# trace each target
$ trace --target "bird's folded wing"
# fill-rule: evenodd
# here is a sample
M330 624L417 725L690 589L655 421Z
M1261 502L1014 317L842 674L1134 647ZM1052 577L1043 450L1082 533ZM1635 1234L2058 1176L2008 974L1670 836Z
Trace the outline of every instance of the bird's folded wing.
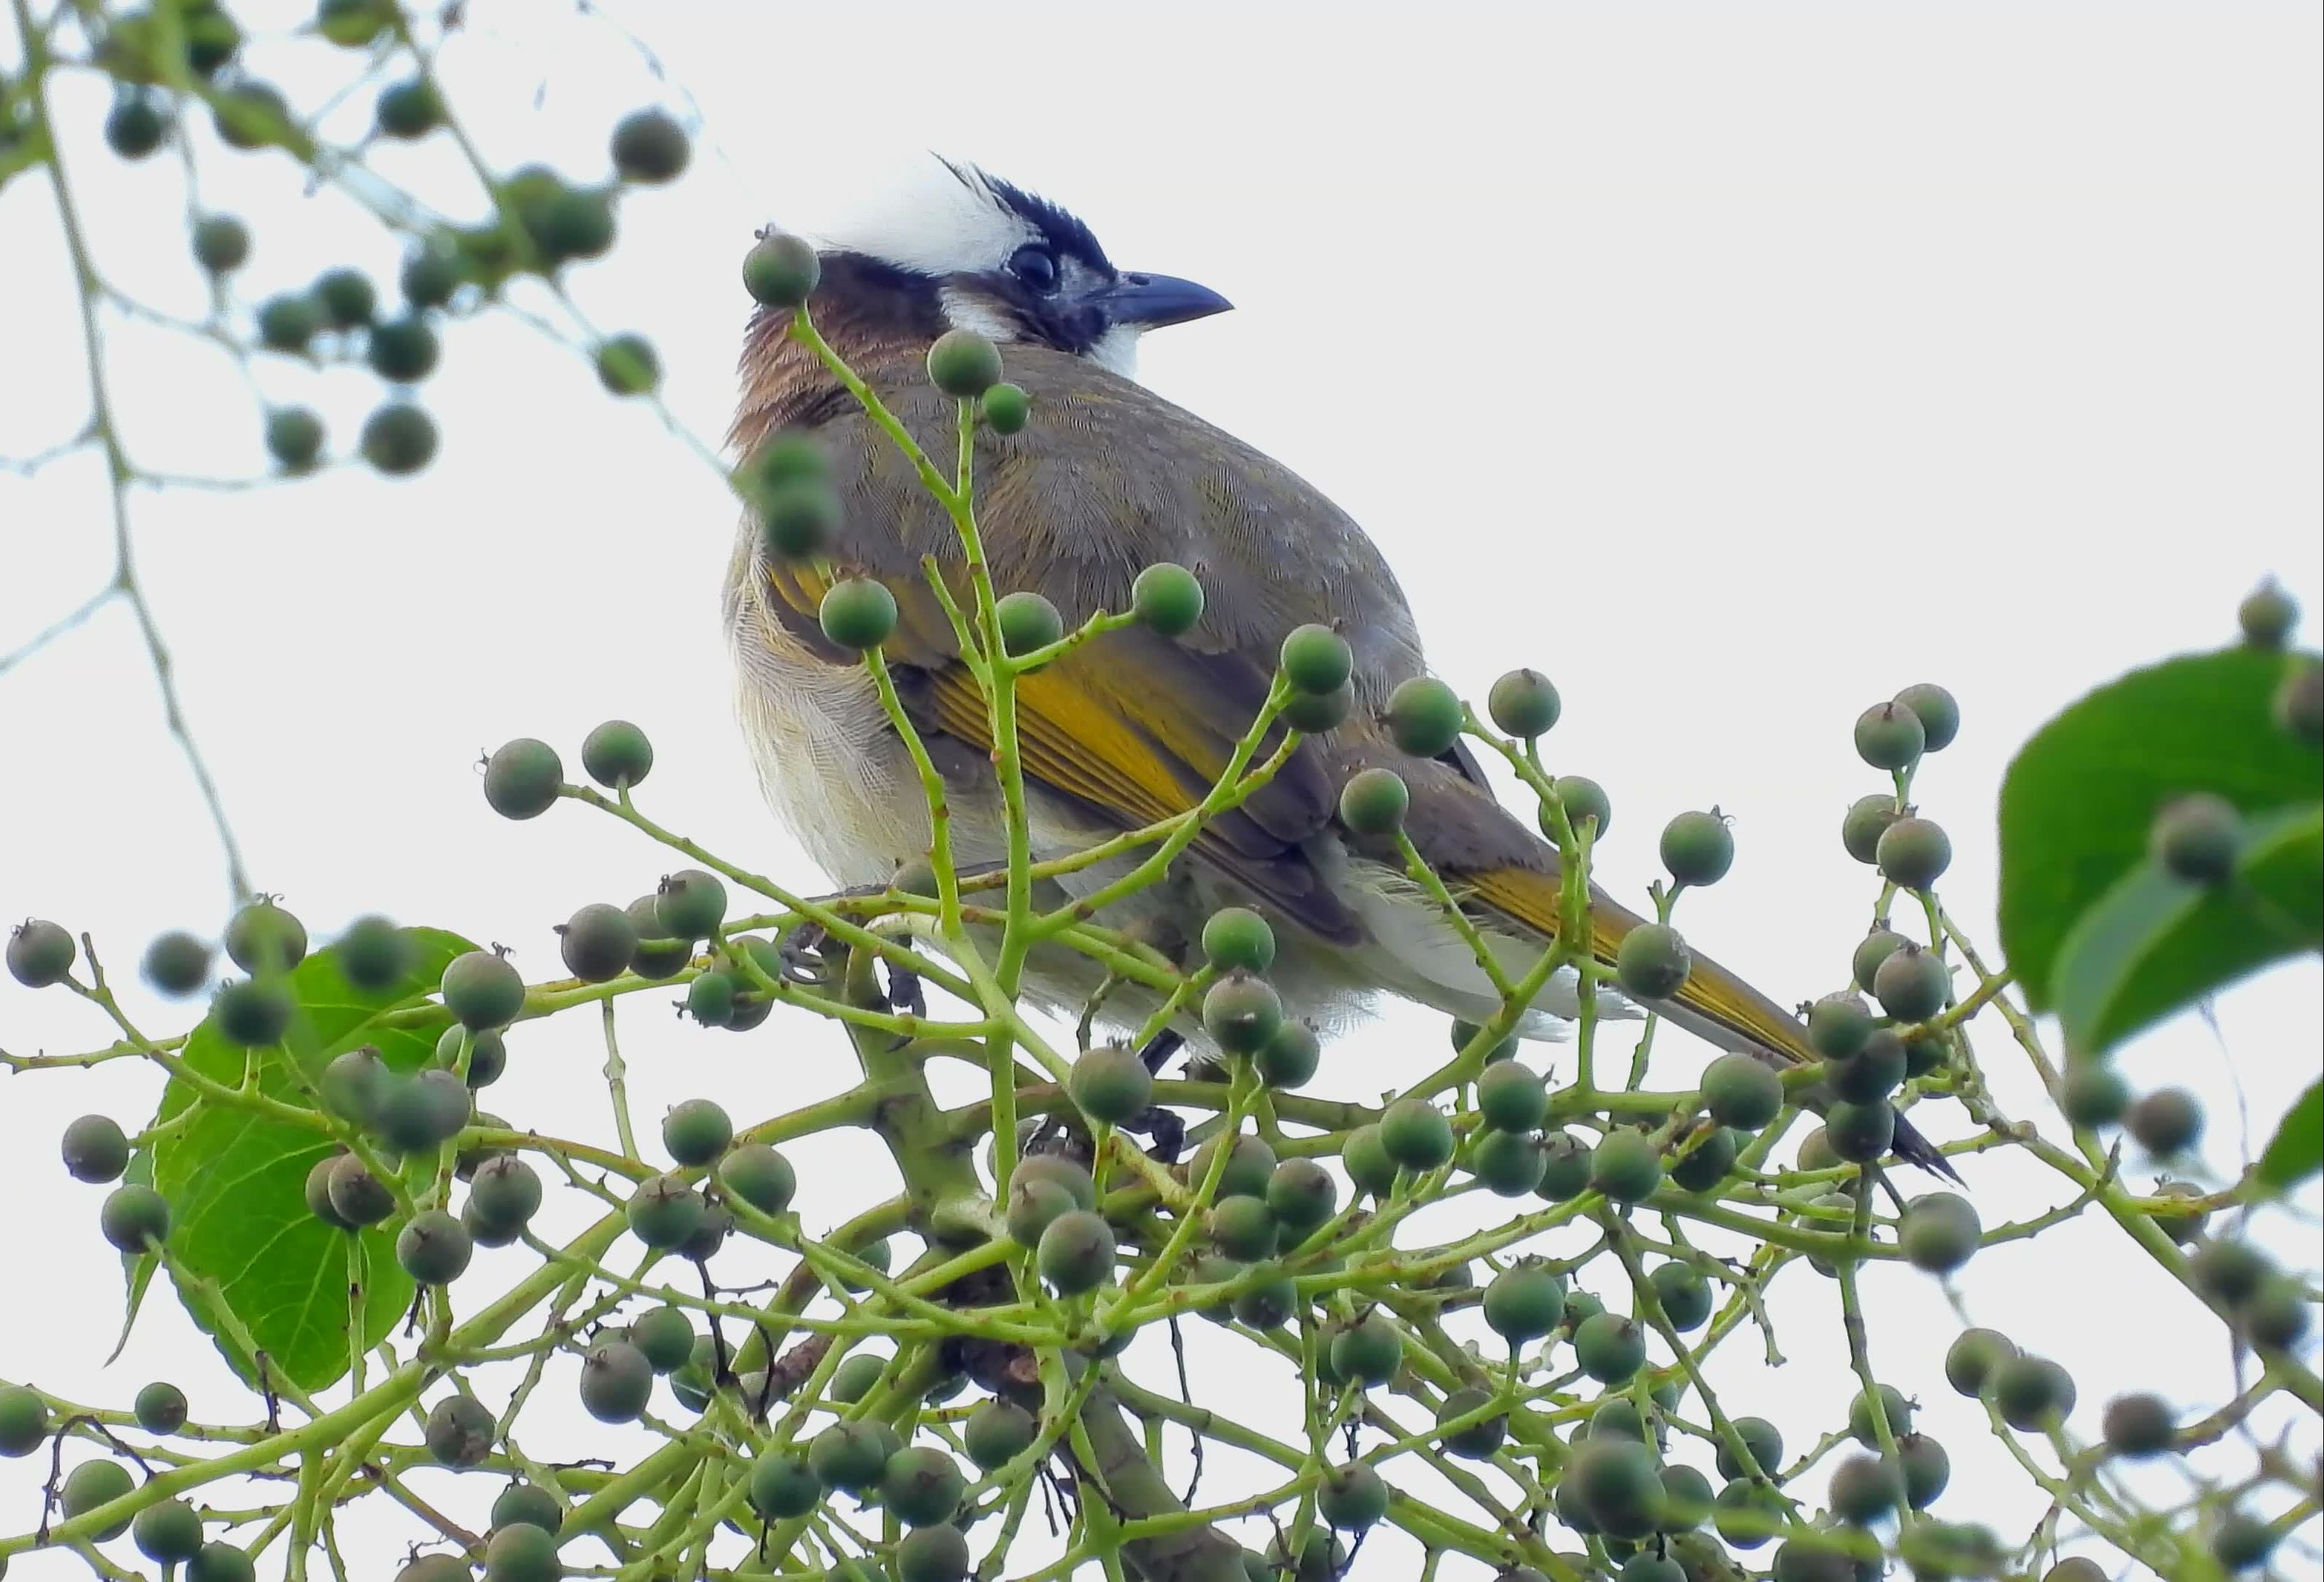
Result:
M1125 830L1169 819L1197 807L1217 782L1266 698L1270 677L1237 654L1200 652L1137 627L1108 634L1018 680L1014 720L1020 765L1029 781L1083 803ZM1267 784L1207 823L1197 847L1255 894L1326 939L1350 944L1359 937L1353 918L1307 864L1299 847L1324 828L1334 808L1334 789L1315 753L1303 745ZM863 567L896 597L899 622L883 652L917 728L944 733L985 754L995 749L989 704L959 654L949 617L918 568ZM800 640L822 646L835 663L851 657L824 643L815 615L826 585L811 569L781 565L767 572L774 612ZM1281 742L1279 728L1262 741L1254 766ZM969 606L968 587L947 578L957 606Z

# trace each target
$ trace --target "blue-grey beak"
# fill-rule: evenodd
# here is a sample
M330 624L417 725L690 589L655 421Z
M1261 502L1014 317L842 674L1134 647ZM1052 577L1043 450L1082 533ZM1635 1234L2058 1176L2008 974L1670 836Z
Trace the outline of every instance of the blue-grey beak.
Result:
M1086 301L1103 310L1110 321L1148 328L1181 324L1231 310L1232 304L1220 294L1194 282L1168 275L1125 272L1111 284L1090 294Z

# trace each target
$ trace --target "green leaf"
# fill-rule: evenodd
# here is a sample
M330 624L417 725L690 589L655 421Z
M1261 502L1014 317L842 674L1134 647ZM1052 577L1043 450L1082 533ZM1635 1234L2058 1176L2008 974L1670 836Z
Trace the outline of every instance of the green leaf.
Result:
M2284 810L2251 822L2234 882L2213 890L2172 877L2151 861L2142 863L2083 914L2059 951L2054 981L2055 1004L2071 1054L2098 1055L2140 1030L2274 960L2315 949L2324 939L2324 808Z
M121 1255L125 1285L125 1302L123 1320L114 1350L106 1360L107 1365L117 1359L126 1346L145 1295L160 1261L158 1255L149 1251ZM152 1152L142 1148L133 1154L123 1178L124 1184L152 1185L153 1174Z
M2269 706L2287 661L2282 655L2237 649L2178 658L2129 674L2089 694L2043 726L2019 752L2007 772L2000 800L2000 938L2009 964L2035 1011L2053 1008L2061 948L2085 912L2145 861L2151 825L2163 805L2190 792L2213 791L2249 816L2318 803L2324 795L2324 757L2276 727Z
M347 1233L324 1225L306 1209L303 1182L313 1165L333 1151L327 1135L199 1097L189 1085L173 1082L162 1098L161 1122L192 1112L154 1148L154 1181L173 1211L169 1253L190 1281L175 1281L182 1304L246 1380L254 1372L213 1303L241 1327L276 1374L311 1392L336 1381L350 1364ZM381 993L349 985L330 949L312 954L288 975L297 1010L282 1046L252 1053L235 1048L206 1020L189 1037L181 1057L191 1069L227 1085L240 1085L251 1059L261 1093L309 1107L322 1069L336 1054L368 1043L397 1069L417 1069L433 1054L433 1032L383 1024L383 1013L423 1001L451 958L475 947L449 932L413 928L414 967L404 982ZM368 1347L385 1337L408 1307L415 1289L393 1257L390 1232L375 1227L358 1235L372 1277L364 1294L364 1342Z
M2287 1113L2258 1163L2256 1174L2263 1183L2282 1191L2324 1170L2324 1081L2311 1084Z

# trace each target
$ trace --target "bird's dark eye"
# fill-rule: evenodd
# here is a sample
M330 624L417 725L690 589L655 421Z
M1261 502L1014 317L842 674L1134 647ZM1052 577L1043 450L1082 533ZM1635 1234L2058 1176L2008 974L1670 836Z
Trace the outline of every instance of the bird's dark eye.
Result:
M1058 282L1058 270L1056 257L1046 246L1028 245L1019 248L1010 259L1009 268L1013 274L1033 291L1045 294L1055 290Z

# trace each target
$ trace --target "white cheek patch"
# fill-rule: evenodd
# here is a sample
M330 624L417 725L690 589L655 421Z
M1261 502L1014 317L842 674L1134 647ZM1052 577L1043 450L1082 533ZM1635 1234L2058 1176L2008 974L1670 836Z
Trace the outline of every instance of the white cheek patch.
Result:
M1122 324L1111 327L1083 355L1088 360L1126 379L1135 379L1137 371L1137 351L1142 327Z
M996 269L1019 246L1038 235L1035 227L1000 200L974 171L932 158L914 162L905 180L888 184L859 211L808 234L821 249L857 252L912 271L936 276Z
M940 294L940 306L950 327L976 333L1001 345L1019 339L1018 328L1012 319L996 310L989 301L971 291L947 286Z

